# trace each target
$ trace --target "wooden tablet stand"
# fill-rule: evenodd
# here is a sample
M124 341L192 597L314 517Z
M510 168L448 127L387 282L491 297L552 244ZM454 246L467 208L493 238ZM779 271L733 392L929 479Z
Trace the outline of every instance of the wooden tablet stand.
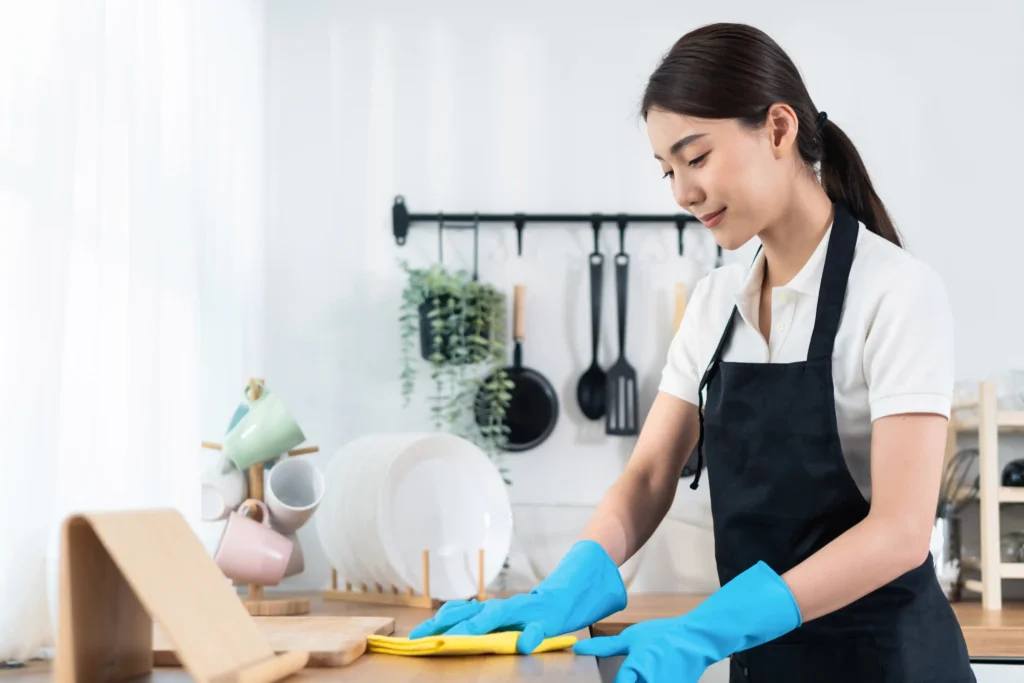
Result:
M267 599L263 597L263 586L258 584L247 584L248 597L243 602L252 616L286 616L306 614L310 612L310 600L305 598L275 599ZM248 468L249 490L248 498L264 501L264 463L260 462ZM249 398L254 401L262 395L263 379L249 378ZM288 451L287 456L291 457L319 452L317 445ZM221 444L203 441L202 447L221 451ZM255 509L254 514L258 515L259 511Z
M57 646L54 673L56 683L123 682L148 674L153 670L153 621L158 622L173 644L183 666L198 683L271 683L285 678L306 666L310 653L299 651L276 655L253 618L244 609L222 573L180 513L172 508L80 514L67 517L62 525Z
M429 560L429 551L425 549L422 553L423 585L421 595L416 595L411 586L404 591L395 586L385 587L378 583L370 587L362 583L356 591L351 583L345 582L343 589L339 589L337 569L331 568L331 588L322 592L323 599L345 601L369 604L384 604L437 609L443 602L431 596L430 591ZM484 549L478 549L478 591L475 598L481 602L489 598L485 590L484 579Z

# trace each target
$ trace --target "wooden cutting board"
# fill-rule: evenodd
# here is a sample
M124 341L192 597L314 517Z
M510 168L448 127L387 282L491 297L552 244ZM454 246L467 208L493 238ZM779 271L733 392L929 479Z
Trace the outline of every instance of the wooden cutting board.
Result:
M393 635L395 628L395 619L389 617L319 616L299 616L269 617L252 617L268 641L272 649L278 654L291 651L308 651L310 656L307 667L339 667L347 665L366 652L367 638L370 634ZM181 666L172 643L158 623L154 623L153 649L155 666Z

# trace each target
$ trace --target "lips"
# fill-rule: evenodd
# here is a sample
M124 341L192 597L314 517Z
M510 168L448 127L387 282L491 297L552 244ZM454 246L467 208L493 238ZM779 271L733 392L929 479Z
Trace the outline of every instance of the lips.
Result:
M723 216L727 208L723 208L717 211L709 213L699 216L699 220L707 227L713 227L721 222Z

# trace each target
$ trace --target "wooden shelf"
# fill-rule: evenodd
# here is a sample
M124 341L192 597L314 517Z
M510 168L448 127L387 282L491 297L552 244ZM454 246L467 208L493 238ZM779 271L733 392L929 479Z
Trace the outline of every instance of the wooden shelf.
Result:
M1024 504L1024 487L1006 487L1004 486L999 488L999 501L1002 503L1017 503Z
M999 573L1002 578L1007 579L1024 579L1024 562L1001 562L999 565ZM965 558L962 562L962 568L967 571L981 571L980 564L973 558ZM982 593L981 582L967 582L973 584L970 586L964 586L973 592Z
M998 499L1000 503L1015 504L1024 504L1024 487L1008 487L1002 486L998 488ZM954 496L954 502L961 502L969 500L977 500L979 497L977 493L972 490L972 487L966 486L962 486Z
M1024 503L1024 488L1001 487L999 448L1001 435L1005 433L1024 432L1024 410L999 410L995 381L980 381L977 399L953 405L947 436L946 453L947 463L957 451L958 434L965 432L976 432L978 439L978 467L979 487L976 496L970 496L971 488L961 488L956 498L976 497L979 508L980 536L980 580L971 579L963 582L966 590L981 593L982 610L993 611L1002 609L1002 579L1024 579L1024 563L1001 563L1001 505L1005 503ZM974 415L961 415L966 411L972 411Z
M1024 579L1024 563L1020 562L1002 562L1000 565L1000 574L1003 578Z
M1024 431L1024 411L1017 411L1003 410L997 412L995 423L1000 430L1008 432ZM959 432L973 431L978 430L981 424L981 419L979 415L974 416L954 417L954 428ZM961 405L956 406L956 409L961 409Z

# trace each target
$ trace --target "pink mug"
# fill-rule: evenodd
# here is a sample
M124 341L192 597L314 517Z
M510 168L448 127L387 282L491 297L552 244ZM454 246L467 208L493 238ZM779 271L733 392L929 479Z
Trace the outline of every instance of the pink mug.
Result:
M259 507L263 518L260 523L238 511L232 511L228 519L214 559L226 577L236 582L272 586L279 584L288 568L294 546L291 540L271 528L269 508L262 501L250 499L242 503L238 510L247 510L254 506Z

